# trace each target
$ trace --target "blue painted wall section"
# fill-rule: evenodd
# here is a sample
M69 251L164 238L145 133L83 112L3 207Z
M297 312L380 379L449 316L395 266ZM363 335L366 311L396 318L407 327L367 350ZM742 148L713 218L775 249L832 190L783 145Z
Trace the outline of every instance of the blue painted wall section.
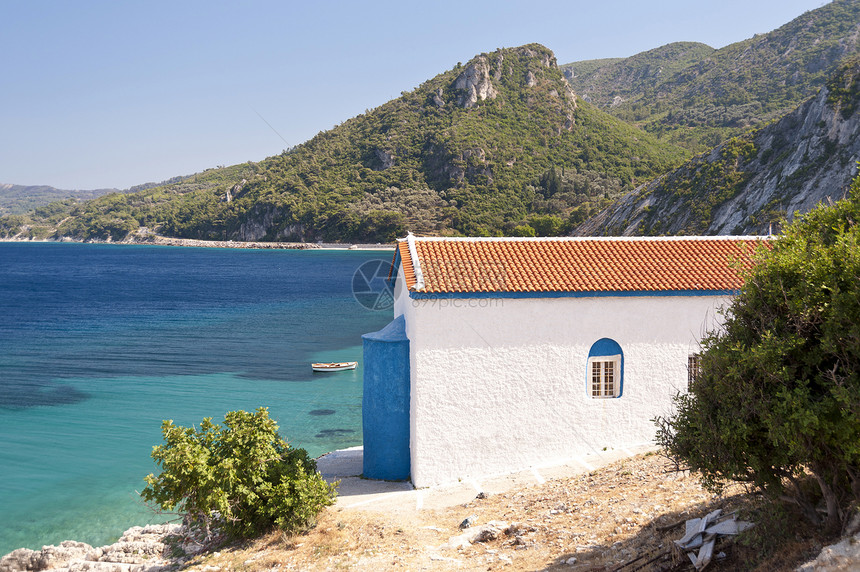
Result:
M363 366L364 376L363 399L363 474L366 478L386 480L407 480L410 474L409 423L410 390L409 343L405 330L405 320L402 314L380 331L363 335Z

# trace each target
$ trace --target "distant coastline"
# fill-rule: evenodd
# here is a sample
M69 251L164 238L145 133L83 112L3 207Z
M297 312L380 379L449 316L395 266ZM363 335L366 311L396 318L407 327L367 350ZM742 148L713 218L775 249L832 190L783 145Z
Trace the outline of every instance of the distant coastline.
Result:
M118 242L108 241L87 241L88 243L130 245L148 245L194 247L215 248L260 249L309 250L370 250L393 251L394 245L388 244L320 243L290 242L265 242L223 241L217 241L177 238L149 234L144 236L136 235L130 239ZM2 238L0 242L52 243L61 242L82 242L69 239L55 240L25 240L13 238Z

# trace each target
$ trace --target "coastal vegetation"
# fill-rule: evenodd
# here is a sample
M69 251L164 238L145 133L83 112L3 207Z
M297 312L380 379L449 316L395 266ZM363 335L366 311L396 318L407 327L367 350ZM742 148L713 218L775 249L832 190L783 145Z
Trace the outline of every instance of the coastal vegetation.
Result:
M211 418L204 418L199 428L177 426L167 419L162 425L164 444L153 447L152 456L162 471L158 476L151 474L144 478L147 484L141 493L143 499L171 512L177 512L190 522L200 526L208 538L214 526L236 538L253 538L275 529L292 533L302 531L313 525L319 512L334 502L335 486L327 483L317 471L315 462L304 449L292 448L278 433L278 425L269 417L267 408L259 408L255 412L231 411L225 415L223 426L213 423Z
M748 482L775 499L789 498L813 524L822 522L817 505L823 503L823 524L833 530L847 524L852 507L860 503L860 283L860 176L853 183L850 197L829 206L821 206L790 224L770 248L760 248L743 287L728 309L723 330L711 334L702 341L701 370L688 392L676 396L677 413L659 420L658 442L678 463L700 473L705 487L717 492L730 481Z

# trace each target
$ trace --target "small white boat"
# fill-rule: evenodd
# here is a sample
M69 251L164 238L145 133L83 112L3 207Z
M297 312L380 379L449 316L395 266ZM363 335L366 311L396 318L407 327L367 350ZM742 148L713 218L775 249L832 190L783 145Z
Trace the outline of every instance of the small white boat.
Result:
M318 363L311 363L312 370L316 372L334 372L339 371L352 370L356 368L358 362L352 361L354 362L340 362Z

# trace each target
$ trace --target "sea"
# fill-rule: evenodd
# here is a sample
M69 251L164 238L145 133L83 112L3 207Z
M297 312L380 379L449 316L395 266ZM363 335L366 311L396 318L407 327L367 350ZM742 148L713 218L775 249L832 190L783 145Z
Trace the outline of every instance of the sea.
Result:
M140 501L145 475L160 472L151 457L152 447L162 443L161 423L168 418L183 426L199 425L204 417L223 422L225 412L266 407L290 445L306 449L311 456L362 444L361 401L362 393L361 334L382 329L392 318L389 300L378 296L378 275L389 266L392 252L356 250L265 250L66 243L6 243L0 243L0 556L20 547L36 549L70 539L99 546L113 542L129 527L175 519ZM334 373L312 373L313 361L360 361L357 370Z

